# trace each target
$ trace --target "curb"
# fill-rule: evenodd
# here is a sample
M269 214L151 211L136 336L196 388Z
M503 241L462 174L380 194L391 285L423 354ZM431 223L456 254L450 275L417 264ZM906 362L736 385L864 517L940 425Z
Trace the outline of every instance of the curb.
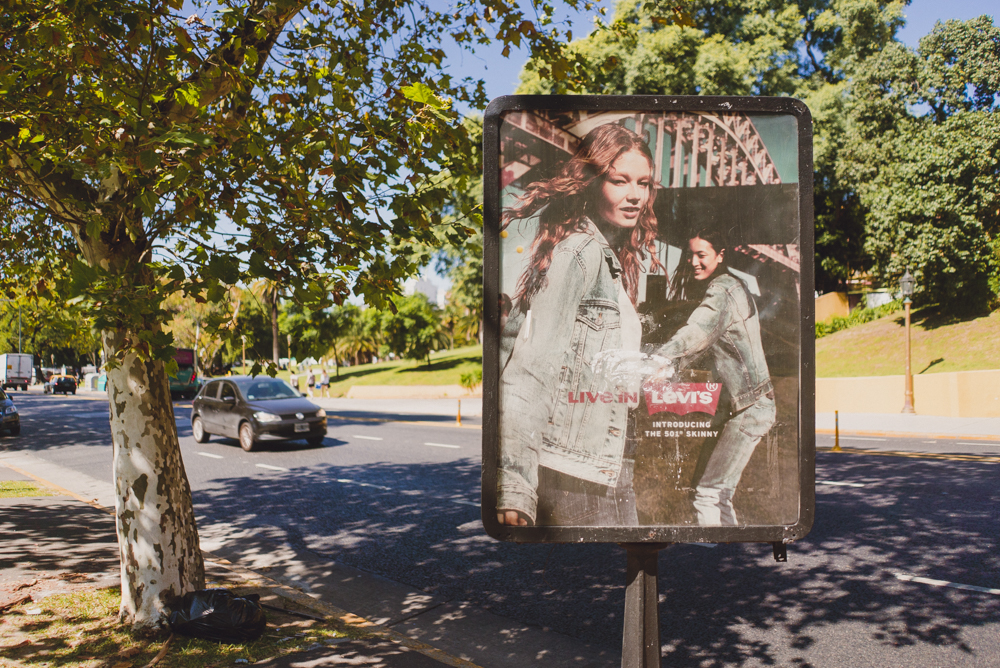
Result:
M244 567L233 563L208 551L202 550L203 559L239 576L252 585L265 586L281 596L328 619L335 619L346 625L411 649L452 668L482 668L477 664L451 655L430 645L413 639L390 628L375 623L323 601L316 599L302 591ZM33 474L4 461L3 466L32 479L47 487L101 511L114 515L114 510Z
M837 454L869 455L880 456L949 461L958 461L1000 464L1000 456L988 455L974 455L908 452L904 451L877 450L842 447L839 451L827 446L816 448L817 452Z

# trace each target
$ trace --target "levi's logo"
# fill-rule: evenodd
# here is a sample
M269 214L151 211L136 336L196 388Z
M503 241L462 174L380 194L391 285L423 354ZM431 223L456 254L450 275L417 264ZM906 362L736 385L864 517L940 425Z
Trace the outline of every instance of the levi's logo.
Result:
M693 412L700 412L715 415L721 393L721 383L647 383L643 388L647 408L649 416L661 412L667 412L683 415Z

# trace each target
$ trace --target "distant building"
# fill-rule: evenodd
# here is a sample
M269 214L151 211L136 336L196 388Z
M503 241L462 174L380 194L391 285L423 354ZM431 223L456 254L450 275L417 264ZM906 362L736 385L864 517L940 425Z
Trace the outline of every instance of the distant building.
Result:
M435 284L428 280L421 278L414 279L410 278L403 285L403 291L404 295L412 295L417 293L421 293L425 295L431 303L435 304L440 308L444 308L445 303L446 291L439 289Z

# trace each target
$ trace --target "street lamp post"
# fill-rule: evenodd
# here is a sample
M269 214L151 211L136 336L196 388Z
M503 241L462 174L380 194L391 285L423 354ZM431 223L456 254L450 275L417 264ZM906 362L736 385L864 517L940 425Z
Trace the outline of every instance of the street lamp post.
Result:
M915 414L914 405L913 380L911 365L911 344L910 327L911 319L910 315L911 299L914 289L914 279L907 269L900 281L900 287L904 299L906 340L905 351L906 355L904 405L901 412L905 414Z

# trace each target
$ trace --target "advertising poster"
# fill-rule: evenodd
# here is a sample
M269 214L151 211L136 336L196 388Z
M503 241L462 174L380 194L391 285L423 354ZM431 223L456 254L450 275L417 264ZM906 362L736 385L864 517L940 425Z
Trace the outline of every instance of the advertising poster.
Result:
M484 359L484 523L492 536L513 540L680 541L795 540L811 526L813 496L811 126L807 109L799 101L751 98L515 97L496 100L487 112L485 177L487 338Z

